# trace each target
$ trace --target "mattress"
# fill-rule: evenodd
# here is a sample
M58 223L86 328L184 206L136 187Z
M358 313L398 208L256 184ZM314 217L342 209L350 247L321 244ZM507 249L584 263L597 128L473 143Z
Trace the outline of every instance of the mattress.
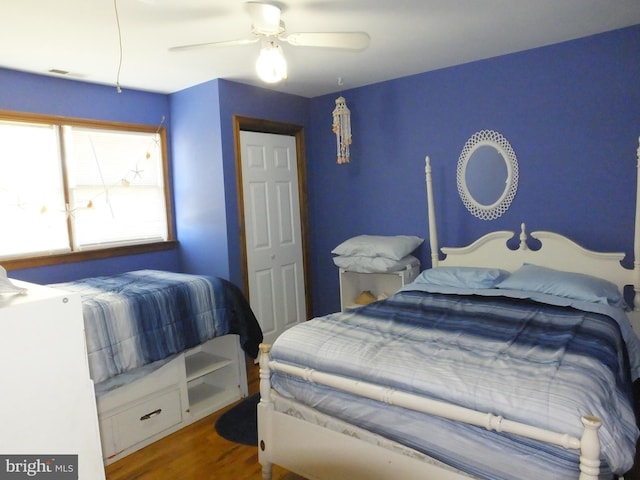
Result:
M388 299L351 311L314 319L287 331L276 340L271 351L271 359L417 394L543 428L580 437L582 429L580 417L587 414L595 415L604 422L599 434L602 447L601 469L604 476L624 473L632 466L638 432L632 406L632 378L627 347L618 320L603 313L544 303L541 299L509 298L508 292L493 296L436 293L411 290L397 293ZM281 395L415 449L471 474L484 478L513 478L514 469L532 479L576 478L580 453L517 437L460 424L328 389L275 371L272 375L272 386Z
M90 277L76 281L49 285L53 287L81 294L89 365L91 377L96 384L147 365L161 364L163 360L215 337L228 334L239 334L242 348L253 358L257 357L258 347L263 337L259 324L240 290L232 283L221 278L151 270L139 270L111 276Z

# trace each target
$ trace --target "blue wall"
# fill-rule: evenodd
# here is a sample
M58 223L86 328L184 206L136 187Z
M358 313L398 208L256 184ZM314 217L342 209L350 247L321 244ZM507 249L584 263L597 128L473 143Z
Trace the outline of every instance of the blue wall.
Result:
M229 278L229 269L227 235L227 221L225 207L225 191L220 130L220 121L218 80L199 85L171 95L172 125L172 143L173 181L177 235L181 245L180 254L181 264L184 270L191 273L214 275Z
M29 74L0 68L0 109L15 111L71 117L157 125L164 119L167 124L170 120L170 111L169 98L165 95L123 89L122 93L118 94L115 87L90 84L82 82ZM175 270L179 269L178 254L176 250L155 253L117 257L106 260L99 260L36 268L10 271L10 277L38 283L49 283L66 281L89 276L117 273L140 268L152 268Z
M170 118L169 100L166 95L123 89L119 95L114 86L99 85L59 78L24 73L0 68L0 109L61 116L158 125L164 116L167 123Z
M300 125L306 124L309 99L222 80L213 80L171 95L174 175L174 192L176 200L176 220L181 248L182 269L187 272L222 276L241 286L243 281L240 259L241 252L233 126L233 116L237 115Z
M225 181L225 196L227 215L227 233L229 249L229 256L230 280L239 285L243 282L240 260L241 251L239 234L240 230L238 208L235 160L235 149L233 133L233 116L236 115L304 126L307 145L309 141L309 133L313 130L308 118L309 100L305 98L276 92L227 81L220 80L220 102L221 134L223 146L223 154ZM307 147L307 162L312 160Z
M311 123L315 126L310 137L309 188L313 246L314 300L317 315L333 311L339 308L337 269L332 263L330 250L344 239L357 234L412 234L428 239L427 212L424 173L424 156L429 155L433 165L440 245L460 246L493 229L518 230L521 222L526 222L529 230L554 230L569 236L588 248L632 252L637 148L640 131L640 25L579 40L395 80L342 92L352 113L353 140L351 164L338 166L335 161L335 138L329 126L336 94L311 99ZM483 129L497 130L509 140L518 158L520 175L518 191L509 211L496 221L484 221L472 216L464 207L457 193L456 168L461 149L472 134ZM430 265L430 253L426 243L418 251L424 267Z

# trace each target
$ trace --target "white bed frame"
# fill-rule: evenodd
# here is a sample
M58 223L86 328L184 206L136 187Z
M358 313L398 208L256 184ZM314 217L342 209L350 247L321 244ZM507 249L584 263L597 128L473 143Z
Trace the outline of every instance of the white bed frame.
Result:
M451 405L386 387L336 376L306 368L295 367L270 360L269 355L270 346L262 344L260 359L260 386L261 400L258 406L259 461L262 465L262 480L271 480L272 465L276 464L312 480L415 478L447 480L469 479L467 475L437 465L417 452L407 455L406 447L386 448L359 440L355 436L328 429L275 410L270 382L270 371L278 371L301 377L305 380L390 404L498 431L511 433L572 449L580 449L580 480L594 480L598 479L600 448L597 431L601 424L600 419L590 416L582 416L583 432L580 439L560 432L545 430L505 419L488 412L480 412ZM636 209L633 269L620 265L625 253L604 253L587 250L562 235L543 231L531 233L531 237L541 242L541 248L533 250L528 247L524 223L521 227L518 249L507 248L507 241L514 238L514 232L498 231L487 234L468 246L460 248L441 248L447 258L440 260L437 236L430 163L426 157L426 171L430 241L432 265L493 267L513 271L526 262L555 269L587 274L604 278L618 285L621 291L628 285L632 285L634 292L632 323L636 327L635 316L640 308L640 194L636 199ZM640 175L636 190L640 192ZM638 165L640 169L640 148Z

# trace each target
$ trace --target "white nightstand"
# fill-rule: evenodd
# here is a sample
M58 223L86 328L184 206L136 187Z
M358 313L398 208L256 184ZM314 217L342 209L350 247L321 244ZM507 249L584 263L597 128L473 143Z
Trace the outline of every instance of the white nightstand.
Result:
M404 270L385 273L363 273L350 271L343 269L339 269L341 311L360 306L353 302L363 291L370 291L375 297L385 296L389 296L396 292L405 285L413 281L419 273L419 266L413 266Z

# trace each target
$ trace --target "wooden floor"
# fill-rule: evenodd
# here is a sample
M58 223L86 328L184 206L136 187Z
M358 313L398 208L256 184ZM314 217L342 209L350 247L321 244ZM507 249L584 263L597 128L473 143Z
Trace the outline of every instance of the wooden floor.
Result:
M261 480L261 468L257 456L257 447L244 446L224 439L217 434L214 427L216 419L232 406L230 406L150 445L106 467L106 480ZM247 368L249 395L259 391L259 368L250 361ZM274 465L273 470L273 480L303 480L305 479ZM640 447L636 456L636 464L632 470L625 475L625 480L640 480Z
M106 467L106 480L257 480L261 479L261 467L258 461L257 448L231 442L219 436L215 431L214 424L218 417L231 407L228 407L150 445ZM248 369L249 395L259 391L258 380L258 366L248 361ZM274 465L273 472L273 480L305 480Z

